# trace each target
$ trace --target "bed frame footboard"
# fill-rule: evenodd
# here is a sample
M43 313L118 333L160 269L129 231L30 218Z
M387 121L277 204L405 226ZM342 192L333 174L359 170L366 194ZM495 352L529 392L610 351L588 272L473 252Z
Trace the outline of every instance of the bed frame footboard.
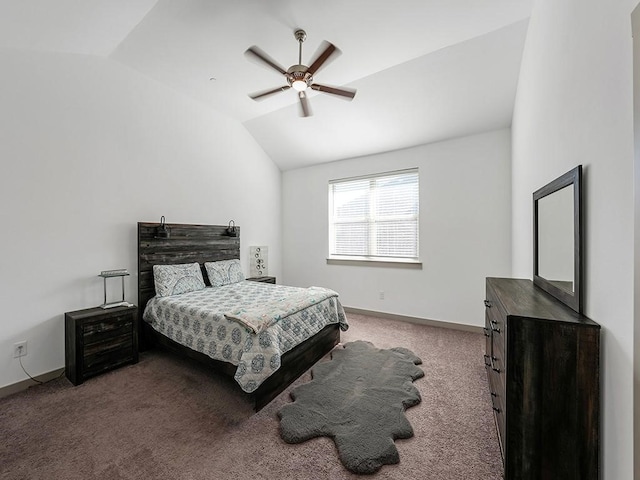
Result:
M284 354L281 358L281 367L264 382L260 386L256 391L250 394L241 392L252 404L256 413L269 403L338 344L340 340L340 330L338 324L331 324L326 326L318 333ZM215 360L200 352L191 349L176 342L157 332L148 324L144 322L143 330L148 341L147 345L151 347L156 346L178 355L195 361L228 378L240 392L240 388L233 379L236 367L229 363Z

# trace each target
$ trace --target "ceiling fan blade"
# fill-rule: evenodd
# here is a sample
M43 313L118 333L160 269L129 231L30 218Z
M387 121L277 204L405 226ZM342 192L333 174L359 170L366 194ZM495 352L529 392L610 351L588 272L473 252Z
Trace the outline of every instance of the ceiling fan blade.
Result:
M286 74L286 70L267 54L258 47L256 46L252 46L245 51L245 56L250 59L257 60L263 64L265 64L282 74Z
M257 101L261 100L273 94L288 90L290 88L291 88L288 84L283 86L272 89L258 92L251 94L249 94L249 97Z
M353 99L357 91L356 89L346 88L340 88L314 83L309 87L314 90L322 92L340 96L349 100Z
M319 49L314 61L312 62L307 71L312 75L313 75L323 66L331 59L332 60L338 57L342 52L334 45L324 40Z
M304 117L308 117L312 115L309 102L307 97L304 91L300 91L299 94L300 103L301 109L301 116Z

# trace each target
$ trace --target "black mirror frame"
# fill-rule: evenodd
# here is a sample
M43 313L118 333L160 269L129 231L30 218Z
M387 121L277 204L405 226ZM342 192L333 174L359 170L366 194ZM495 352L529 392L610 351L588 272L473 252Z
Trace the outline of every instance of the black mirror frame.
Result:
M533 283L578 313L583 312L583 219L582 196L582 164L578 166L541 188L533 193ZM538 200L573 184L573 210L574 232L574 291L571 293L561 289L543 277L539 276L538 263Z

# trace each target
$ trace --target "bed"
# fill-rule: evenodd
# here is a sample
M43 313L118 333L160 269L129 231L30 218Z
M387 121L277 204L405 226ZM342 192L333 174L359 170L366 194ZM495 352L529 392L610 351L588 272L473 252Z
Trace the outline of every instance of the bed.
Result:
M339 342L340 330L348 328L343 309L335 292L322 288L302 289L238 279L221 283L213 267L237 264L240 256L240 227L235 228L235 236L227 235L227 226L180 224L165 224L169 232L168 237L158 230L159 223L142 223L138 224L138 291L140 319L139 339L142 350L158 346L203 363L221 374L231 377L259 411ZM199 269L205 285L177 295L157 296L153 269L170 269L177 264L196 264L189 268Z

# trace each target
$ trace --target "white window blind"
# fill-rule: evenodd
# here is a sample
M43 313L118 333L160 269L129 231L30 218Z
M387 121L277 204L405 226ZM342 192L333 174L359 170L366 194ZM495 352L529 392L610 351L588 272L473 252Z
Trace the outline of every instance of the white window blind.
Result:
M388 259L392 258L418 260L418 248L419 178L417 169L412 169L370 176L330 181L329 186L329 205L330 257L355 257Z

